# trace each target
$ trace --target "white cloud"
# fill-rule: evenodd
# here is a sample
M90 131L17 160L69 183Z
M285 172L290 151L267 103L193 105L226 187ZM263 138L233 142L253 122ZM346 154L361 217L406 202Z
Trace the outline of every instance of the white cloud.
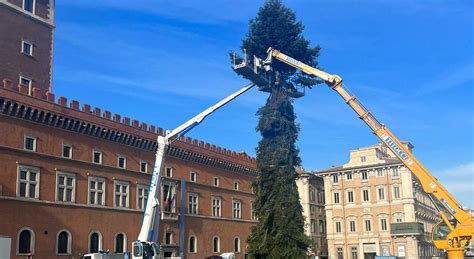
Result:
M438 172L437 171L437 175L449 176L451 177L462 176L466 176L471 177L471 180L474 176L474 162L470 162L464 164L458 165L448 169L442 170ZM471 184L474 184L474 183L471 182Z
M442 91L461 86L465 85L470 82L474 81L474 63L471 63L463 65L457 67L448 69L443 73L439 75L434 76L433 80L429 81L422 85L413 89L412 97L415 97L436 92ZM470 86L472 89L472 84Z
M474 162L468 162L462 164L456 165L452 167L436 171L433 172L434 176L438 178L441 183L463 206L467 206L474 209L474 200L471 198L474 197Z
M82 0L80 1L61 1L60 5L69 6L78 6L90 8L104 8L137 12L190 22L206 24L217 24L225 22L247 22L255 13L257 8L261 3L251 0L245 0L235 1L231 0L211 1L161 0L139 0L127 1L105 0L98 1L96 0Z

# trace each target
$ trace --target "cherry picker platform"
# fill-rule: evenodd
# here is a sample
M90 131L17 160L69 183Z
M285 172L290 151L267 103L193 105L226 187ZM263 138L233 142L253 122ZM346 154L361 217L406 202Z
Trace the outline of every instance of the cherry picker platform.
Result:
M262 67L261 60L254 56L253 59L253 63L248 61L246 54L244 50L244 57L240 63L236 64L236 59L234 53L234 59L233 70L238 74L256 84L259 91L271 93L272 89L271 85L274 80L272 75L273 71L269 65L267 70L263 73L257 70ZM305 96L305 87L301 86L296 87L292 86L284 88L287 95L293 98L299 98Z

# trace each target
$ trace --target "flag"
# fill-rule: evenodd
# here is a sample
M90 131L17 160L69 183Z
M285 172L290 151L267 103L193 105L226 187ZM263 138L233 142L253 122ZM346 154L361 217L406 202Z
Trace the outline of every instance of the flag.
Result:
M164 205L164 209L167 210L169 210L168 207L169 204L171 199L171 187L169 187L165 197Z
M169 210L170 212L174 201L176 197L176 194L174 194L170 200L168 205L169 205L168 211Z

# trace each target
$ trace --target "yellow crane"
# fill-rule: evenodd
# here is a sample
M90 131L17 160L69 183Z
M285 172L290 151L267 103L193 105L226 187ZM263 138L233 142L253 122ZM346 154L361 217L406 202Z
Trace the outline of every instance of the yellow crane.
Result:
M459 258L463 258L465 249L474 239L474 226L472 217L462 208L456 200L441 184L415 157L385 125L380 123L359 101L355 96L350 94L344 87L342 78L340 76L328 73L303 63L273 48L269 48L267 52L269 56L264 60L254 57L253 67L245 64L246 58L242 64L234 65L234 70L240 74L256 83L260 90L268 91L265 77L266 71L271 71L272 60L276 59L293 67L308 75L321 79L330 87L338 93L343 99L367 125L372 131L404 164L419 180L424 191L428 194L442 219L433 229L432 234L432 238L436 247L446 251L449 259ZM305 93L295 91L296 92L289 96L300 97ZM439 208L438 204L441 204L444 209Z

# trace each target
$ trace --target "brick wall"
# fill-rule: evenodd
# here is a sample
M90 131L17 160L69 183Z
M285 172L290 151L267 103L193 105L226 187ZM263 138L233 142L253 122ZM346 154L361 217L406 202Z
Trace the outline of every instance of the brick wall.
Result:
M125 233L127 238L127 249L131 250L131 242L137 238L143 212L137 208L137 185L148 185L154 161L154 151L96 137L54 126L32 122L34 114L44 112L56 114L64 119L70 118L109 129L153 142L158 133L164 133L161 128L145 124L132 119L116 119L125 117L118 115L113 119L110 112L100 112L98 108L92 109L86 104L81 106L75 101L68 102L66 98L61 97L56 101L53 95L44 93L35 97L22 94L18 87L0 89L0 101L12 103L7 110L4 105L0 117L0 162L0 184L2 191L0 202L0 235L12 236L12 250L13 258L23 258L23 255L16 255L18 231L25 227L32 229L35 235L35 256L52 258L56 256L56 238L59 230L66 229L72 234L72 248L71 255L75 258L88 251L88 241L90 233L97 230L102 236L102 249L115 250L114 238L117 233ZM188 258L201 258L226 252L232 252L234 238L239 237L241 241L241 252L237 254L237 258L243 258L246 245L245 241L251 227L255 222L251 220L251 203L254 196L251 191L250 183L254 176L250 173L240 173L168 155L165 165L173 168L173 176L165 181L174 183L177 187L176 194L175 211L179 212L181 198L179 181L184 178L187 182L187 192L199 194L198 215L186 215L185 248L187 252L187 240L191 234L197 237L197 253L190 254ZM188 152L192 152L228 163L255 170L255 160L245 154L237 153L193 138L183 138L172 144ZM18 197L18 169L19 165L32 166L39 169L39 199L30 199ZM66 172L75 175L75 201L71 203L56 201L57 172ZM88 183L91 176L98 176L106 179L105 206L88 205ZM162 220L159 237L163 241L166 230L173 233L174 244L162 246L176 254L179 243L179 231L177 218ZM129 208L114 208L114 183L117 179L129 183ZM211 200L213 196L222 197L222 217L212 217ZM242 219L232 219L232 200L240 200L242 204ZM36 138L36 152L24 150L24 135ZM103 153L103 164L99 165L92 163L92 152L95 148ZM221 243L220 253L212 253L212 240L213 236L219 236ZM62 144L72 145L72 159L62 157ZM126 169L117 168L117 160L118 154L127 158ZM148 161L148 174L140 173L140 161ZM197 172L197 182L190 182L190 171ZM219 177L219 187L213 186L213 177ZM29 109L30 114L18 119L19 114ZM239 182L239 190L234 190L234 182Z
M0 2L0 47L0 79L8 78L12 81L13 85L19 85L19 75L32 80L32 85L46 91L50 89L51 81L52 53L53 27L46 22L38 20L33 16L15 9ZM48 10L46 0L36 0L37 14L46 18ZM32 44L33 48L32 57L21 53L22 47L22 40ZM15 4L21 5L21 1L11 1Z

